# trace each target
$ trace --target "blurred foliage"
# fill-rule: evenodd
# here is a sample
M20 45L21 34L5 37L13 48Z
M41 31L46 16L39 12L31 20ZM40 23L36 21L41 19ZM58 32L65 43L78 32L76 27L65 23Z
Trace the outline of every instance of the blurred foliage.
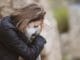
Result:
M59 32L62 33L67 32L69 27L68 26L68 12L67 8L63 7L59 7L54 9L53 8L54 15L56 19L58 24Z

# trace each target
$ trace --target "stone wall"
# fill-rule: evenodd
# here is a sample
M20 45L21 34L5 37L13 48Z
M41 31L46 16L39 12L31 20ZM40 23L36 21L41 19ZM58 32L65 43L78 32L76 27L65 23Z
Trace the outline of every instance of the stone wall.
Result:
M73 5L69 7L70 18L69 23L70 21L69 25L70 23L70 34L69 32L71 42L72 42L70 45L70 49L71 55L74 57L72 58L76 57L80 57L80 46L79 48L80 44L80 5Z
M67 6L69 13L69 31L67 33L63 34L61 34L62 46L62 50L65 55L66 53L66 60L78 60L76 59L80 60L80 5L76 4L72 4Z

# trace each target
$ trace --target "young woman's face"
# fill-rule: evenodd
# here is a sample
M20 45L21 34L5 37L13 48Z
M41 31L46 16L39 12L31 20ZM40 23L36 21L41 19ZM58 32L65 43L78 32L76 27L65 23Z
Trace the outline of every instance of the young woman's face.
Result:
M29 40L35 39L34 38L38 35L39 35L42 30L43 22L43 20L36 20L38 21L33 21L28 24L26 28L26 32L25 33Z

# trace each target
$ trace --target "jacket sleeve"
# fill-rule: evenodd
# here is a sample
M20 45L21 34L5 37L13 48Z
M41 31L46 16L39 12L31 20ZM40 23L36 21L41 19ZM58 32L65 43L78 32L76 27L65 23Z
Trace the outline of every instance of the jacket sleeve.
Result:
M43 48L46 41L45 40L43 37L39 36L35 39L34 43L30 46L29 46L26 44L25 43L17 34L13 29L6 29L8 30L3 31L5 30L2 31L2 35L5 36L5 39L2 40L2 43L8 48L16 53L24 59L27 60L36 60L37 57L40 53Z

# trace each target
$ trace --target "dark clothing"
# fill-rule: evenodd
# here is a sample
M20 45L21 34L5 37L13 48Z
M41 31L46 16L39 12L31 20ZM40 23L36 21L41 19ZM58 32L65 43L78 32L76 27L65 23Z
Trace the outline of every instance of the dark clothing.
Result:
M11 18L10 17L7 17L3 18L0 22L0 60L18 60L19 55L20 56L25 60L36 60L37 57L40 53L43 48L45 43L46 43L45 39L41 36L37 36L33 43L30 45L29 44L27 40L27 39L23 33L19 32L15 26L11 21Z

